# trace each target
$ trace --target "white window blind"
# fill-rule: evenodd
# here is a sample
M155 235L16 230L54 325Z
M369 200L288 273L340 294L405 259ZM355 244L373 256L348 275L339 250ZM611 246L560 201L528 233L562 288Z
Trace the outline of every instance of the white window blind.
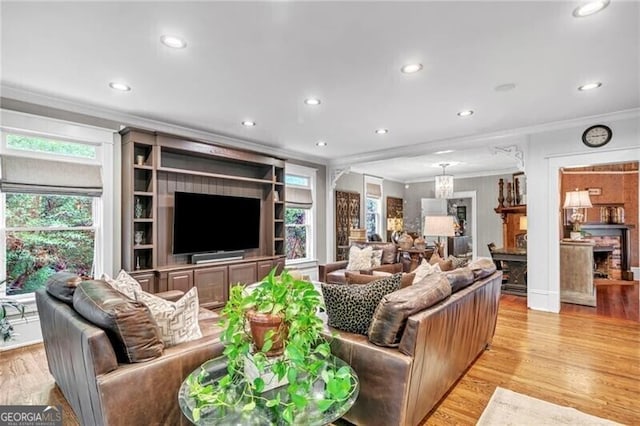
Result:
M103 188L101 166L94 164L85 164L25 157L3 155L0 162L1 166L0 191L8 193L31 193L71 195L101 196Z
M313 202L312 191L308 188L301 188L297 187L287 186L286 191L286 206L290 208L295 208L308 209L312 208Z

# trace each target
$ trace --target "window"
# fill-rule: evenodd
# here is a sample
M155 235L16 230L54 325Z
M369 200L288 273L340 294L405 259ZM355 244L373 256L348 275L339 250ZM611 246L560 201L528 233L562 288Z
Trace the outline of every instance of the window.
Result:
M6 267L6 296L30 293L44 286L48 277L59 270L67 270L84 275L91 275L94 267L96 240L96 222L94 215L95 197L81 196L10 193L5 195Z
M314 211L315 170L301 166L287 165L287 172L285 176L286 194L285 224L286 242L286 256L287 262L313 260L315 255L314 244L315 239Z
M381 179L365 176L365 226L368 239L370 240L373 235L381 236L383 232L382 223L382 181Z
M49 276L59 270L68 270L85 275L99 276L104 271L113 273L113 153L114 131L2 109L2 122L0 148L0 166L2 170L0 185L0 282L5 281L0 287L0 296L16 297L25 302L33 299L33 292L44 285Z

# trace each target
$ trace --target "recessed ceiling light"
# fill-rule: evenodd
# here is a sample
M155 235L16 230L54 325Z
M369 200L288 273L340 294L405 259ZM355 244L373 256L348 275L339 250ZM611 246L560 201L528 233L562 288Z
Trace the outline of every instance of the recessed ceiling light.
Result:
M320 147L324 147L327 146L327 142L323 141L320 141L316 142L316 145Z
M514 83L505 83L507 84L502 84L495 87L494 90L498 92L505 92L513 90L517 87L516 86Z
M457 113L457 115L461 117L466 117L470 116L474 114L474 111L472 110L464 110Z
M185 40L179 37L170 35L162 35L160 41L165 45L171 48L180 49L184 48L188 45L187 44Z
M307 105L314 105L312 106L318 105L321 103L320 99L314 98L307 98L309 99L305 99L304 103Z
M574 8L573 15L575 17L584 17L589 16L598 12L602 10L608 6L610 2L609 0L598 0L594 1L591 1L583 4L575 9Z
M376 129L375 132L377 134L387 134L389 132L388 129L380 128L381 129Z
M123 83L119 82L110 82L109 85L109 87L115 90L122 91L124 92L131 91L131 87Z
M405 65L401 68L401 72L406 73L414 73L419 71L423 68L422 64L417 63L415 64L409 64Z
M440 155L454 152L454 150L441 150L443 151L438 151L433 154L437 155Z
M600 82L592 82L578 87L578 90L581 91L585 91L592 90L598 88L602 86L602 83Z
M244 120L246 121L242 121L242 125L249 127L252 127L256 125L256 122L248 120Z

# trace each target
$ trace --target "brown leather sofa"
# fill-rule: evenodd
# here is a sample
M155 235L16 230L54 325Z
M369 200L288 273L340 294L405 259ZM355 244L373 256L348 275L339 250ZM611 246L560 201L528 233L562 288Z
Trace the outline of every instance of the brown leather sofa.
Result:
M357 374L360 382L360 391L357 401L344 418L357 425L418 425L491 342L496 327L502 272L498 270L487 277L478 280L442 301L409 317L398 348L383 347L372 344L366 336L342 331L330 328L333 353L350 364Z
M403 268L403 264L398 262L397 249L393 243L374 242L358 243L359 246L371 246L375 249L382 249L383 253L381 266L367 270L357 271L353 271L367 274L371 274L374 271L380 271L392 273L402 272ZM319 265L319 281L327 283L333 283L342 284L346 283L346 275L348 260Z
M168 425L189 424L182 414L177 400L178 390L183 380L202 363L221 354L224 347L219 340L220 329L215 325L219 318L210 312L201 310L199 321L203 337L197 340L166 348L161 356L150 361L130 364L118 363L115 351L105 331L84 319L69 305L53 297L42 288L35 293L49 370L82 425ZM173 292L165 298L174 299L180 296Z

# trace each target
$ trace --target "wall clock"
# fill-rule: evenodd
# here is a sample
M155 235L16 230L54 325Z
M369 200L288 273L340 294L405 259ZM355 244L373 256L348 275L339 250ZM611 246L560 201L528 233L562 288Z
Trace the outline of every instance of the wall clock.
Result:
M595 125L588 128L583 132L582 136L582 140L585 145L589 147L595 148L604 146L611 140L612 136L612 130L608 126L602 125Z

